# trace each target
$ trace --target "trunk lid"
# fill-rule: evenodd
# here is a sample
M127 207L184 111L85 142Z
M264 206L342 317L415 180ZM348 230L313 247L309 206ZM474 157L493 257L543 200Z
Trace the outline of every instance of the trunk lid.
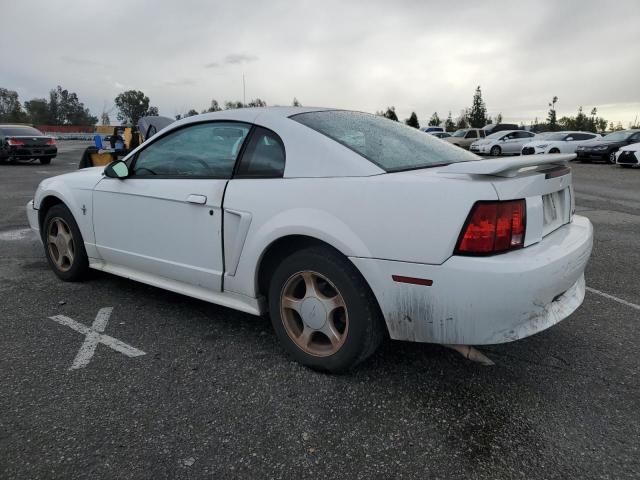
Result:
M10 138L23 142L25 147L34 147L47 146L50 137L42 136L10 136Z
M571 170L567 163L577 156L574 154L552 154L463 162L452 164L439 168L437 173L446 177L468 176L477 181L490 181L500 200L526 199L526 226L525 247L538 242L545 236L571 222L575 209Z

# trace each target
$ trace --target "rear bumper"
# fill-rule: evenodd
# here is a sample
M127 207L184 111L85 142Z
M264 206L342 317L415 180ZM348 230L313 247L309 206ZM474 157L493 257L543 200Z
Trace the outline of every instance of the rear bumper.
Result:
M573 222L546 236L541 242L523 249L490 257L471 257L453 256L440 266L371 259L351 258L370 284L381 308L392 339L450 344L469 344L474 345L504 343L527 337L548 328L564 319L579 307L585 296L584 270L592 250L593 232L590 220L576 215ZM415 285L394 282L392 274L433 280L432 286Z
M611 152L609 151L596 152L590 151L581 151L579 150L576 152L577 156L577 160L586 159L592 159L607 160Z
M47 157L53 157L57 156L57 147L29 147L9 148L6 153L7 156L19 159L25 159Z

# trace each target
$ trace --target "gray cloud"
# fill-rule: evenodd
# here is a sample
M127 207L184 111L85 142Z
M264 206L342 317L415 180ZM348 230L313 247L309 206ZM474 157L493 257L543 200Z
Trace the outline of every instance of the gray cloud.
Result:
M445 2L367 0L310 2L294 2L285 0L228 2L222 7L215 2L199 2L196 10L170 0L113 0L92 5L92 14L101 21L91 23L91 41L78 41L78 32L86 30L85 0L66 0L64 14L55 3L44 0L9 1L2 11L7 18L29 18L30 29L17 22L6 22L0 30L0 43L11 46L0 70L0 86L17 90L23 101L42 96L58 84L77 93L81 99L95 114L121 91L116 84L143 90L160 110L169 115L183 107L203 110L213 97L221 101L240 98L244 73L247 98L263 97L269 104L290 104L295 95L303 104L349 108L373 112L393 104L403 120L414 110L424 124L435 110L443 117L469 106L476 85L481 85L490 114L502 113L505 120L526 122L546 117L547 102L557 94L559 116L574 114L580 105L589 110L595 105L604 118L626 124L640 112L640 62L638 58L640 1L620 0L608 7L599 0L542 0L524 9L520 2L459 0L454 7ZM43 48L40 38L56 39Z
M258 57L254 55L242 54L230 54L226 56L221 62L217 61L208 63L203 66L206 68L216 68L220 67L224 65L236 65L248 63L257 61Z

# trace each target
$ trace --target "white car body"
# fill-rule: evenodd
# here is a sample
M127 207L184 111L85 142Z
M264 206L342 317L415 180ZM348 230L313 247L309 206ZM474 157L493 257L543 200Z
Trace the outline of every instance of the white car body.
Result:
M508 130L494 133L481 140L479 140L471 144L470 151L481 155L519 155L523 145L532 141L536 135L532 132L521 130Z
M548 328L571 314L582 302L586 291L583 273L592 249L592 226L588 219L575 214L572 176L566 165L572 156L533 156L516 159L474 160L392 173L388 172L347 147L289 117L294 114L322 111L327 109L293 108L252 109L248 108L193 116L171 124L129 155L128 160L177 129L204 122L231 121L261 126L279 134L286 149L286 164L282 178L205 179L107 178L100 166L42 180L27 208L29 223L36 232L41 228L44 210L55 201L65 203L79 226L92 268L257 315L265 313L265 294L259 282L261 263L275 243L309 237L333 247L355 265L373 291L392 339L449 344L490 344L513 341ZM454 254L458 237L475 202L526 199L526 232L523 248L492 256L463 256ZM433 139L434 148L469 156L467 152ZM397 276L429 279L430 285L409 284L397 281Z
M528 143L524 144L521 150L521 154L525 155L530 154L569 153L575 153L579 145L602 137L596 133L576 131L563 131L561 132L552 132L536 135L535 140Z
M616 164L624 166L640 167L640 143L636 143L627 146L621 147L615 154Z

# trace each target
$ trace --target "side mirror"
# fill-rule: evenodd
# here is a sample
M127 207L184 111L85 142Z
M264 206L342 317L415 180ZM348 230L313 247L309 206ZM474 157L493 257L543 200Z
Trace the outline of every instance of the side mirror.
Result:
M124 161L116 160L108 165L105 169L104 172L105 175L110 178L116 178L123 179L129 177L129 170L127 165Z

